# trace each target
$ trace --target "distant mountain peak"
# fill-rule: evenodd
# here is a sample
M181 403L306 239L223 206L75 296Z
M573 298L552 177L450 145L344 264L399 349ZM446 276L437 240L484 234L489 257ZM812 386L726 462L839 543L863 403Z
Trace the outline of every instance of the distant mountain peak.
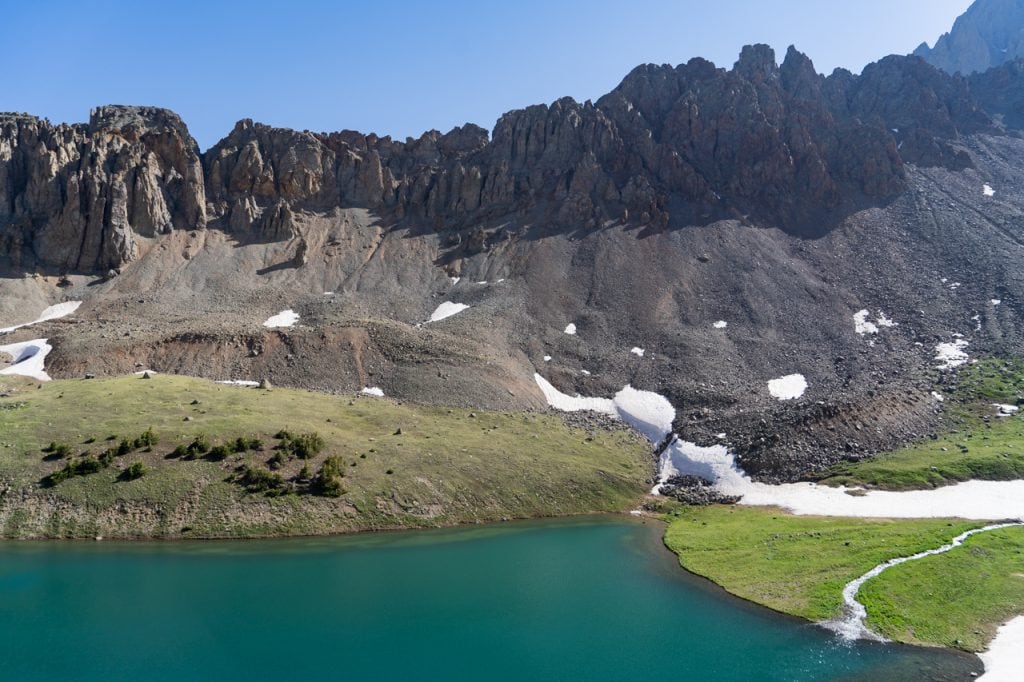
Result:
M965 75L986 70L1024 56L1024 0L977 0L956 21L951 31L940 37L933 48L924 43L915 50L913 54L950 73L961 73Z

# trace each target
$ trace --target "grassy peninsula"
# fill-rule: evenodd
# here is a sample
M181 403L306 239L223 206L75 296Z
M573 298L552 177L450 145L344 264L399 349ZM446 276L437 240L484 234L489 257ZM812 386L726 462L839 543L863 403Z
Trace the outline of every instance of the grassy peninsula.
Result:
M793 516L775 508L719 507L681 508L671 514L665 541L687 570L710 579L735 595L785 613L817 621L832 619L841 613L843 586L882 562L940 546L966 530L987 525L983 522L944 519L898 520ZM864 585L858 599L867 607L869 627L888 638L900 642L946 646L971 651L983 650L999 625L1024 609L1024 528L1009 528L971 537L963 546L942 554L895 566Z

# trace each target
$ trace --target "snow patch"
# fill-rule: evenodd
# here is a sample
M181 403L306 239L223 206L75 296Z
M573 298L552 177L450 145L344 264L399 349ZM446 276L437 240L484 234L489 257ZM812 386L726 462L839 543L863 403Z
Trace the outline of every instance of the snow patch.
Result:
M382 389L378 387L365 387L359 392L362 394L377 397L386 397Z
M943 370L950 370L968 363L969 357L965 350L969 346L969 342L961 338L958 338L952 342L936 344L935 349L936 354L935 359L939 364L936 369Z
M1001 299L991 299L990 302L993 306L998 306L1002 303Z
M879 311L873 322L869 319L870 311L865 309L858 312L853 316L855 332L859 335L878 334L881 328L891 328L899 325L886 316L884 312Z
M997 417L1010 417L1016 415L1020 410L1019 406L1004 404L999 404L997 403L992 405L997 409Z
M551 361L552 360L552 356L548 355L544 355L546 356L543 356L543 361L546 363Z
M724 445L701 447L677 438L668 449L674 470L699 475L715 483L718 491L726 495L741 496L740 504L751 506L778 506L798 515L841 516L872 518L938 518L953 517L997 521L1009 518L1024 518L1024 480L1006 481L970 481L934 489L898 492L872 490L851 495L845 487L835 488L808 483L792 483L776 485L755 482L737 467L733 456Z
M944 397L942 394L932 390L931 394L932 398L938 402L944 402Z
M768 389L771 396L779 400L788 400L797 399L803 396L808 386L806 379L802 374L792 374L768 382Z
M549 405L559 410L568 412L587 411L594 411L614 417L619 416L611 399L597 398L585 398L581 396L570 396L559 391L539 374L535 373L535 380L545 397Z
M584 370L580 370L582 375L587 376L591 376L591 372L587 370L583 369Z
M645 353L645 349L638 347L634 347L629 351L633 354L638 356L639 357L644 357Z
M1013 619L999 628L987 651L978 655L985 665L985 672L978 679L987 682L1016 682L1020 679L1021 673L1024 668L1024 616Z
M257 381L247 380L224 380L222 381L217 381L216 383L224 385L238 386L245 387L258 387L261 383Z
M291 327L295 325L299 319L299 315L291 309L287 309L267 319L262 325L268 328L282 328Z
M713 323L713 328L718 329L723 329L727 328L728 324L728 322L719 320Z
M570 323L564 328L564 333L568 335L576 335L577 331L577 327L574 323Z
M442 320L457 314L469 308L469 305L461 303L447 302L447 301L440 304L431 315L428 322L434 322Z
M675 410L666 398L657 393L639 390L627 385L611 398L600 398L573 396L560 392L539 374L535 374L535 380L550 406L563 411L595 411L624 421L647 438L650 442L657 444L670 432L675 415Z
M5 354L10 355L13 360L11 365L0 371L0 375L9 375L24 376L36 379L40 381L49 381L50 379L44 368L45 359L52 350L52 346L47 343L47 339L36 339L29 341L0 346L0 355Z
M81 305L82 301L68 301L48 307L42 311L36 319L30 322L20 324L4 328L0 328L0 334L8 333L17 329L47 321L64 317L74 312Z
M991 197L995 195L995 190L988 184L984 184L982 189L983 195L987 197Z
M877 326L868 320L870 313L867 309L863 309L854 315L854 320L855 332L860 335L871 334L877 334L879 330Z
M449 277L450 281L452 285L456 285L461 279L461 277Z

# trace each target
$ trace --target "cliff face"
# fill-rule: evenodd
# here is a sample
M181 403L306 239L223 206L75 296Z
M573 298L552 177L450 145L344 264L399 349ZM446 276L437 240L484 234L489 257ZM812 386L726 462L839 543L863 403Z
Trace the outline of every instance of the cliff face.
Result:
M841 70L826 78L818 75L808 57L791 48L780 67L767 46L749 46L730 71L698 58L678 67L641 65L596 104L565 99L508 113L497 122L492 137L474 124L401 142L349 131L323 134L271 128L246 120L202 156L179 116L161 109L114 106L97 109L87 125L57 125L21 114L0 117L0 250L16 268L45 267L68 271L105 272L137 257L137 239L180 229L218 228L243 241L280 241L296 236L296 212L328 213L343 208L369 208L387 224L448 233L447 245L458 252L483 250L503 232L541 223L552 229L591 230L616 224L662 230L732 218L802 236L821 236L852 210L890 201L906 187L904 163L960 169L971 163L957 145L958 137L993 127L965 80L943 74L915 58L891 57L867 68L860 77Z
M64 270L99 271L117 267L139 255L135 236L152 236L175 228L190 229L206 226L206 204L202 170L197 146L181 119L169 111L149 108L110 106L94 110L87 125L55 125L27 115L0 114L0 248L15 267L39 264Z
M924 43L913 53L948 73L961 73L965 75L984 71L1012 60L1024 57L1024 0L977 0L955 23L952 32L942 35L933 48Z

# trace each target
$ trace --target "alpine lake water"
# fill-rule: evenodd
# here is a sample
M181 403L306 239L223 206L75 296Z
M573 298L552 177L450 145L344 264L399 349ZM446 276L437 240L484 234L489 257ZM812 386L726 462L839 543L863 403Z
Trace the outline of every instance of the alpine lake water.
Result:
M661 543L662 524L601 516L567 521L517 523L452 530L373 534L335 538L156 543L5 543L0 546L0 680L184 680L207 679L460 680L964 680L981 670L978 658L953 652L873 643L845 644L819 627L748 604L683 571Z

